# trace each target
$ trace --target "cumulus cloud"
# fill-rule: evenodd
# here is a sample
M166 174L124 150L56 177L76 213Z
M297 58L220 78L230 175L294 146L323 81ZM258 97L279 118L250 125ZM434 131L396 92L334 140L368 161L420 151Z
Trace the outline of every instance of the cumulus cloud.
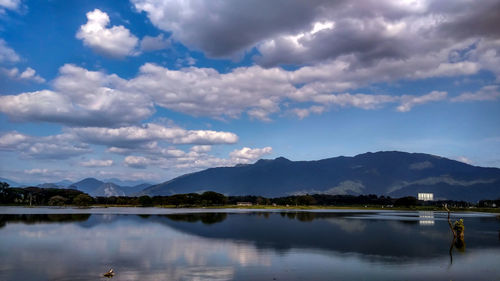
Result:
M112 84L124 83L122 79L114 75L106 75L100 72L91 71L72 65L64 65L60 70L60 75L54 80L55 90L46 90L10 95L0 96L0 111L6 114L14 121L52 122L75 126L116 126L137 123L153 114L154 110L153 104L149 97L141 93L122 91Z
M104 12L98 9L92 11L87 13L87 23L81 26L75 37L85 42L83 43L98 53L112 57L118 57L118 58L138 54L136 49L139 41L138 38L131 34L129 30L123 26L112 26L111 28L107 28L110 22L109 16Z
M258 148L253 149L248 147L245 147L239 150L235 150L230 153L230 156L233 161L240 163L248 163L265 155L272 153L272 148L270 147Z
M391 95L377 95L342 93L345 89L355 88L377 81L389 81L400 78L410 78L417 74L407 67L413 62L382 67L376 66L372 69L348 70L348 62L335 61L312 67L304 67L297 70L289 71L279 68L266 69L259 66L239 67L227 73L221 73L214 69L193 67L174 70L148 63L142 66L138 75L128 81L114 74L108 74L98 71L92 71L69 64L60 67L60 74L54 81L54 90L44 90L14 95L0 96L0 111L16 121L54 122L72 126L115 127L139 123L153 114L155 105L194 116L208 116L214 118L238 118L243 114L259 120L270 120L270 115L280 112L284 102L303 103L315 103L309 110L294 110L299 117L306 117L310 112L319 113L329 106L376 109L388 104L401 102L400 111L409 110L415 104L439 100L439 95L418 97ZM201 132L194 132L177 142L196 142L196 138L204 138ZM433 67L430 60L428 67Z
M13 131L0 135L0 150L7 151L14 151L19 153L22 157L38 159L65 159L93 152L88 145L77 140L71 134L63 134L41 137L30 136Z
M163 107L197 116L205 116L218 117L225 116L236 118L248 108L247 114L254 118L265 119L268 114L279 110L278 102L280 98L295 89L288 80L286 71L275 69L266 70L259 67L237 68L229 73L223 74L211 68L201 68L191 67L178 70L174 70L147 63L140 68L140 74L135 78L129 81L128 86L135 91L142 91L150 94L157 104ZM263 115L251 110L263 110Z
M373 81L384 81L391 74L392 79L406 74L409 78L417 73L406 70L403 64L387 69L380 69L352 71L346 70L346 64L338 62L333 62L328 64L312 67L305 67L292 72L279 68L273 68L267 69L257 66L237 68L228 73L220 73L214 69L190 67L179 70L174 70L151 64L145 64L136 78L130 80L127 86L136 91L143 91L150 94L155 103L160 106L192 115L201 116L238 118L242 113L246 113L249 117L264 120L270 120L269 115L281 111L280 105L286 100L297 102L314 102L316 107L310 108L316 113L321 112L320 107L327 105L345 107L350 106L365 109L374 109L379 108L385 104L398 102L403 100L401 96L383 95L353 94L347 93L333 94L349 88L355 88ZM443 71L439 75L446 75ZM304 115L305 111L298 112Z
M263 156L272 153L272 147L256 148L252 148L246 147L234 150L225 158L216 157L207 153L209 149L206 147L194 146L189 151L172 158L168 158L153 154L138 156L134 155L128 156L124 159L124 165L132 168L143 169L151 165L172 169L176 169L183 172L189 172L200 169L212 167L231 166L238 164L246 164L251 163Z
M91 159L87 161L80 162L80 165L84 167L108 167L112 165L113 165L113 160L103 160Z
M45 78L44 80L41 76L37 75L35 70L29 67L28 66L25 71L21 73L19 77L22 79L34 80L35 81L41 83L45 82Z
M166 167L174 167L178 165L192 165L196 162L196 167L208 167L212 164L228 164L246 162L254 158L270 152L270 148L252 150L245 147L239 154L232 153L231 160L217 158L208 154L212 150L212 145L225 144L235 144L238 140L237 135L227 132L204 130L188 130L178 127L167 127L156 124L145 124L141 127L137 126L114 128L90 127L78 128L66 128L63 134L40 137L32 136L13 131L0 135L0 151L10 151L18 153L21 157L33 159L66 159L76 156L92 153L91 145L102 145L108 147L107 152L126 156L124 160L124 165L135 168L141 168L154 163ZM84 167L107 167L114 164L114 160L103 160L92 159L78 163ZM186 151L172 147L173 144L191 145L190 150Z
M212 147L211 145L196 145L191 148L191 150L198 153L202 153L211 151Z
M38 75L35 70L30 67L27 67L24 71L20 73L19 69L15 67L9 69L5 68L1 68L0 70L5 74L11 78L11 79L24 80L34 81L38 83L44 83L45 79Z
M124 160L124 164L129 167L135 168L142 169L146 168L147 166L155 162L154 160L145 157L139 156L126 156Z
M20 61L20 56L11 48L7 45L6 41L0 38L0 63L14 63Z
M140 49L145 52L150 51L155 51L164 49L168 48L171 44L170 40L168 38L164 38L164 34L161 34L155 37L149 36L147 36L143 37L140 42Z
M192 48L202 50L212 57L229 57L245 50L264 38L291 29L298 29L309 22L320 8L317 4L303 1L251 1L245 2L223 1L214 6L207 2L194 0L182 1L138 0L131 1L137 10L146 13L153 24L162 30L172 32L173 38ZM321 2L326 6L335 6L327 1L316 1Z
M496 100L500 98L500 91L499 86L495 85L490 85L484 87L477 91L472 93L470 92L463 93L458 96L451 99L451 101L456 102L477 101L492 101Z
M112 147L125 148L151 144L155 145L154 141L166 141L175 144L230 144L238 142L238 137L235 133L207 130L188 130L178 127L165 127L160 124L149 123L142 126L134 126L115 128L89 127L77 128L70 129L70 132L85 142L89 143L105 145Z
M161 30L172 33L172 38L193 49L200 50L212 57L237 57L254 48L258 50L258 54L255 58L258 63L267 67L283 64L312 64L324 61L349 57L355 67L366 67L384 60L403 62L412 58L426 56L436 57L440 50L446 49L465 41L481 39L488 41L498 40L500 36L498 14L500 6L496 0L484 0L478 8L472 1L443 1L439 0L393 1L388 0L355 2L349 1L303 1L299 0L285 1L248 1L244 3L232 1L219 1L217 5L210 5L203 1L193 0L184 1L178 0L163 1L159 0L131 0L137 10L146 13L151 22ZM437 71L450 71L449 67L455 67L459 65L447 65L447 60L442 60L443 65ZM462 67L474 67L466 64Z

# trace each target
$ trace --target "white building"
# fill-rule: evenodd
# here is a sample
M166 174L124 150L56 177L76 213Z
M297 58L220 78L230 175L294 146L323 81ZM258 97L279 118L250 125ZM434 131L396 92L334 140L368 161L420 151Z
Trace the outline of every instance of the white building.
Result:
M425 201L433 201L433 193L418 193L418 200Z

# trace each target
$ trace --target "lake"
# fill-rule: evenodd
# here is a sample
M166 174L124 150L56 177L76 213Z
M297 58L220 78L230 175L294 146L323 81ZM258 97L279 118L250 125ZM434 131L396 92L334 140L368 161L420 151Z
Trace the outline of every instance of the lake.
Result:
M445 212L412 212L349 210L323 210L305 211L283 210L118 208L73 209L0 207L0 280L110 280L102 276L111 267L117 273L111 280L500 280L500 219L497 215L476 213L455 213L452 219L463 218L465 223L465 245L454 247Z

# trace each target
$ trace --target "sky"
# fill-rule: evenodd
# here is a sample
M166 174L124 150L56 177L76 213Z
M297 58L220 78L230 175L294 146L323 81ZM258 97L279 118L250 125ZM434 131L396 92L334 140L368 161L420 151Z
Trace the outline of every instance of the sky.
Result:
M348 156L369 152L393 150L434 154L479 166L500 167L500 2L496 0L405 0L399 1L377 0L354 1L290 0L208 1L196 0L64 1L0 0L0 177L23 183L56 182L65 179L73 181L88 177L156 182L162 182L183 174L213 167L252 163L261 158L285 157L292 160L316 160L343 155Z

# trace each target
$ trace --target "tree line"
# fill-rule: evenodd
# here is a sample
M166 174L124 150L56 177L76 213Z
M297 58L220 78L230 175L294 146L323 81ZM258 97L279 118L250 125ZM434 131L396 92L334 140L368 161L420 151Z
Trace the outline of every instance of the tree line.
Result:
M352 206L359 205L408 207L422 205L431 205L440 206L444 203L456 207L469 207L474 205L464 201L444 201L422 202L411 196L399 198L392 198L388 196L366 195L339 195L317 194L294 195L274 198L268 198L260 196L227 196L210 190L200 194L196 193L178 194L167 196L140 196L136 197L128 196L92 197L81 191L73 189L42 188L36 187L12 188L6 183L0 181L0 205L54 206L74 205L79 206L102 205L135 206L166 206L185 207L214 206L235 205L239 202L246 202L257 205L300 206ZM499 206L499 200L483 200L477 205L493 207L495 202Z

